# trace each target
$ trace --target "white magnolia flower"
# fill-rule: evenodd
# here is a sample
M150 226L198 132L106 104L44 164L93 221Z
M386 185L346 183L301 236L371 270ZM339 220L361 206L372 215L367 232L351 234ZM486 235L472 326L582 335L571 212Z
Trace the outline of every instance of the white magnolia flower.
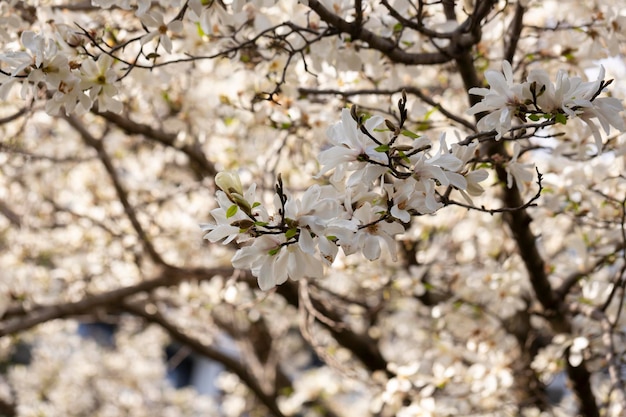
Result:
M428 214L433 213L443 207L443 203L437 200L434 181L417 181L413 196L413 204L417 212L424 214Z
M621 131L625 130L624 120L621 114L624 108L621 100L613 97L600 97L595 99L589 107L584 107L578 115L579 118L589 126L594 138L598 153L602 152L602 136L594 120L598 121L607 135L611 126Z
M81 78L73 76L60 82L58 88L47 102L45 108L47 113L51 115L57 115L60 111L62 107L67 115L74 113L78 115L81 115L87 112L92 106L92 100L85 94L81 88Z
M386 186L389 197L393 205L390 210L390 214L404 223L408 223L412 215L416 213L423 214L432 213L443 205L436 200L434 182L431 180L418 181L411 177L405 180L397 181L391 186Z
M527 164L519 163L518 159L521 149L519 143L515 142L513 146L514 148L512 158L507 164L505 168L507 172L507 187L512 188L514 180L518 190L523 191L526 187L526 183L532 181L533 177L533 164Z
M523 85L514 82L512 68L509 62L503 61L502 67L504 72L489 70L485 72L485 77L491 88L473 88L469 90L469 94L484 96L483 100L470 108L466 113L473 115L483 112L490 112L478 122L478 128L482 131L488 131L495 130L497 133L496 140L500 139L503 133L510 129L512 118L519 105L524 103Z
M252 208L254 204L256 185L254 184L250 187L246 193L244 193L242 184L238 174L233 171L224 171L219 173L214 177L215 185L226 195L229 200L247 213L251 213ZM222 207L226 209L227 207Z
M216 174L214 181L217 187L219 188L229 196L233 193L238 193L239 195L243 195L243 187L239 176L236 172L232 171L224 171Z
M295 198L289 197L285 204L285 211L284 216L298 224L301 227L307 227L317 235L322 236L328 222L340 215L340 206L337 200L322 196L322 188L318 185L313 185L307 189L301 198Z
M456 172L464 166L463 162L448 150L445 140L445 133L440 136L440 150L433 158L428 158L425 153L420 153L415 156L412 162L414 163L413 176L419 181L430 179L435 180L441 185L445 186L452 185L459 189L465 189L467 185L464 177Z
M47 42L43 35L30 31L25 31L20 38L22 45L30 51L32 58L32 63L35 68L39 68L50 51L51 47L53 52L55 49L53 44Z
M153 12L142 14L141 19L142 23L148 28L152 30L141 38L141 44L144 45L153 39L158 38L159 42L163 47L167 53L171 53L172 49L172 42L170 36L175 33L180 33L183 29L183 24L181 20L174 20L166 24L164 18L163 14L157 11L151 11Z
M255 239L252 245L239 249L232 260L233 267L240 269L250 269L253 275L257 278L260 289L265 291L283 283L289 278L296 280L304 277L319 278L323 277L323 269L321 261L309 253L304 252L298 244L284 245L286 241L284 234L266 234Z
M28 83L22 83L27 89L30 84L35 88L37 83L44 82L52 89L58 88L59 84L65 80L71 77L69 62L68 57L59 51L55 42L50 41L42 35L31 31L24 31L20 38L21 43L27 49L24 51L10 51L0 55L0 63L5 63L12 77L27 75Z
M484 188L479 184L483 181L486 180L489 176L488 170L480 169L479 170L471 171L465 174L465 179L467 183L466 189L459 189L459 191L464 198L469 204L474 204L470 196L479 196L484 192Z
M225 245L231 242L235 239L242 240L240 235L242 227L236 222L240 222L250 220L242 211L238 210L232 215L220 204L219 208L213 209L210 213L215 223L205 223L200 225L201 229L207 233L202 237L213 243L224 239L223 245ZM223 200L224 193L218 192L217 197L218 201Z
M387 188L393 188L392 193L388 193L393 204L392 208L390 210L390 214L404 223L408 223L411 218L410 210L415 208L415 199L413 191L415 190L416 182L413 178L409 178L403 181L399 181L392 187Z
M12 77L14 77L23 73L25 69L32 65L33 65L33 58L28 52L22 51L9 51L0 55L0 63L6 64L8 71Z
M381 243L386 244L393 260L397 260L397 253L396 242L394 236L404 232L404 228L401 224L394 222L380 221L380 215L381 207L373 206L368 201L354 211L353 218L359 222L361 226L353 237L352 242L346 242L339 239L339 243L346 254L354 253L360 249L368 260L374 260L379 258L381 254Z
M108 55L101 55L96 61L87 59L82 63L80 71L81 80L81 88L84 90L89 90L89 95L92 100L98 102L98 111L103 112L109 110L116 113L120 113L123 108L122 103L113 98L118 92L118 88L114 85L117 81L117 75L113 67L114 61L112 57Z
M525 83L514 83L511 65L506 60L503 64L503 74L495 71L486 71L485 76L490 85L490 89L482 88L471 88L469 93L484 96L483 100L468 110L468 114L476 114L482 112L488 112L478 123L478 128L484 131L496 130L496 141L511 127L512 118L518 114L521 118L526 114L538 116L579 118L589 126L594 137L599 152L602 148L602 138L594 119L599 122L604 131L608 134L611 126L619 130L625 130L624 122L620 113L624 110L620 100L610 97L597 97L603 86L605 71L601 66L597 80L586 82L580 77L571 77L564 71L559 71L556 76L556 83L552 82L547 72L539 69L531 71Z
M331 180L336 183L344 178L346 171L354 171L363 170L354 183L362 181L369 183L387 171L388 157L384 152L380 152L375 150L379 145L357 128L357 123L352 117L348 109L342 109L341 121L329 128L327 134L329 139L333 146L319 153L318 159L322 167L318 177L334 169L334 173ZM383 117L375 116L365 121L364 126L369 133L375 134L374 129L383 123ZM372 160L375 164L367 162Z
M264 207L254 203L256 188L256 184L252 184L243 195L232 193L230 198L225 192L220 190L216 192L216 197L219 207L214 209L210 213L214 222L205 223L200 225L201 229L206 232L203 238L208 240L213 243L224 239L223 244L227 244L235 240L239 243L250 240L252 237L248 232L255 222L268 223L269 217ZM221 176L219 183L224 186L223 176ZM236 194L236 204L231 197Z
M451 151L462 163L463 174L466 184L466 188L457 188L460 193L469 204L473 204L472 200L470 196L476 196L480 195L484 192L484 188L479 184L483 181L487 179L489 175L488 171L482 169L466 172L466 165L476 156L476 152L479 145L479 142L474 142L466 146L461 146L455 143L451 145Z

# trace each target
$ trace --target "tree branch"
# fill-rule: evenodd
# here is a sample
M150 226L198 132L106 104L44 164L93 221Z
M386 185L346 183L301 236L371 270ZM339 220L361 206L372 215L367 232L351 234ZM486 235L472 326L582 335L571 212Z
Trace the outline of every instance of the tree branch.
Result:
M613 388L618 390L619 401L622 410L626 410L626 388L622 379L622 365L616 352L615 344L613 340L613 333L614 329L607 315L601 310L592 306L579 303L573 303L568 307L571 312L582 314L601 323L602 335L601 339L606 350L605 359L607 363L609 375ZM583 415L599 415L599 413L595 414L592 408ZM595 401L590 386L585 388ZM583 379L581 383L587 383ZM574 384L578 383L574 380Z
M409 94L413 94L426 103L434 107L449 119L462 125L472 131L476 132L477 130L475 125L469 121L445 109L441 104L422 92L419 88L408 86L406 87L391 90L385 89L375 89L345 90L345 91L333 89L325 89L299 88L298 93L305 95L335 95L343 97L348 97L362 95L389 95L398 93L405 91Z
M130 286L95 295L86 295L81 301L51 305L37 306L29 310L24 310L17 314L7 317L0 322L0 337L6 336L27 330L37 325L51 320L70 317L90 312L99 307L121 302L128 297L139 293L151 291L157 288L178 285L181 281L194 279L199 280L209 279L216 275L231 276L234 270L230 267L225 268L202 268L185 270L174 268L166 268L159 277Z
M192 163L196 171L204 177L212 178L216 175L217 171L213 164L207 159L205 155L197 144L184 144L180 146L176 146L176 135L152 128L151 126L135 122L128 118L108 111L106 112L99 112L95 113L127 133L131 135L142 135L165 146L173 148L186 154Z
M0 213L15 227L20 228L22 224L21 216L16 213L4 200L0 199Z
M17 408L15 404L7 402L2 399L0 399L0 416L5 417L12 417L17 416Z
M381 370L387 372L387 362L382 355L375 340L370 338L367 334L358 334L352 331L349 327L333 325L330 323L342 323L340 316L335 312L330 310L322 303L311 296L312 307L330 320L319 321L319 317L315 319L330 332L338 343L349 351L362 362L365 367L372 372ZM299 307L299 298L297 282L288 281L277 288L277 292L284 297L287 302L297 308Z
M379 36L357 24L349 22L332 13L327 9L317 0L311 0L307 3L311 9L316 12L323 21L341 32L351 35L353 40L360 40L367 43L370 48L380 51L392 61L409 65L431 65L444 63L453 60L451 56L440 52L424 53L409 53L401 49L393 40Z
M229 371L237 375L240 379L268 409L275 417L285 417L278 406L277 401L277 395L264 392L260 384L241 362L209 346L186 334L163 316L158 310L149 312L142 306L138 306L128 302L122 302L121 305L123 309L150 322L158 325L168 332L171 337L178 342L190 348L195 352L199 354L222 364Z
M120 180L111 159L104 148L103 141L95 138L75 116L66 116L65 119L81 136L84 142L95 150L111 180L121 203L124 208L126 214L146 251L154 262L159 265L166 265L166 263L153 245L151 241L138 219L136 213L129 200L127 192Z
M543 308L546 312L546 316L553 330L558 333L571 333L572 329L570 321L566 314L564 302L553 289L548 276L544 259L539 252L536 242L536 237L533 233L530 226L532 219L525 208L504 213L504 218L512 233L525 266L535 295ZM590 375L584 361L577 367L568 367L568 376L573 385L576 396L586 417L598 417L599 411L597 403L590 388ZM457 68L463 80L466 91L482 85L475 68L471 54L467 50L456 58ZM518 188L514 183L512 188L502 187L502 199L505 207L522 207L524 203ZM483 143L482 152L488 156L503 155L507 154L503 141L491 141ZM491 1L480 2L479 8L474 12L476 28L480 31L479 21L486 17L495 3ZM501 184L506 184L507 173L503 164L496 164L495 168L497 176ZM475 95L467 94L471 105L480 102L481 98ZM477 113L476 120L480 120L484 115Z
M525 9L518 0L516 7L515 13L512 21L509 28L508 38L505 45L504 59L512 64L514 59L520 37L521 32L523 28L523 18L525 13Z

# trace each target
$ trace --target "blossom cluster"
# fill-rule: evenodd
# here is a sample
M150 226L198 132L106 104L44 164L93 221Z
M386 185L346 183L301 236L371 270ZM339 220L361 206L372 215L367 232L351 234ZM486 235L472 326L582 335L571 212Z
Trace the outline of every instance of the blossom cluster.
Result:
M503 73L491 69L484 73L490 88L471 88L468 93L484 97L481 101L469 109L468 114L487 113L478 123L479 130L486 132L495 131L497 141L512 128L512 121L517 118L520 122L545 120L565 124L568 118L579 118L588 125L595 139L598 152L602 149L602 137L595 120L608 135L611 126L619 130L624 130L624 122L620 114L623 109L621 101L613 97L597 97L612 81L604 81L605 71L602 66L596 81L585 81L579 76L570 77L566 71L560 69L556 76L556 83L552 82L548 73L542 69L531 70L525 82L519 83L514 80L513 71L510 62L504 61L502 65Z
M378 116L365 117L357 113L356 106L342 111L341 121L329 128L327 134L330 145L317 156L321 168L317 178L329 174L327 185L313 185L298 198L286 192L279 177L273 202L278 211L273 214L255 198L255 184L244 192L239 178L235 172L221 172L216 178L218 207L211 212L214 222L201 225L209 241L242 244L232 260L236 268L249 269L258 278L260 289L267 290L288 280L305 277L316 278L323 276L323 264L332 265L340 248L346 256L359 252L370 260L379 259L383 246L388 249L392 259L397 260L395 237L404 232L414 216L434 213L448 202L447 196L456 189L472 207L471 196L480 195L483 190L480 183L488 177L487 170L474 169L478 143L470 140L448 146L444 133L440 138L438 151L432 152L431 140L403 128L406 117L406 94L399 103L400 121L399 126ZM524 83L515 82L511 65L504 61L503 72L487 71L486 78L491 88L472 88L469 93L484 96L481 101L468 110L469 114L487 113L478 121L478 129L485 133L494 132L497 141L506 133L514 131L513 119L534 123L537 129L558 123L565 124L569 118L579 118L589 125L600 151L602 139L595 121L608 133L611 126L623 131L622 104L617 98L598 96L611 82L604 80L604 68L596 81L587 82L559 70L554 84L544 70L532 70ZM518 162L521 149L519 143L514 142L512 157L504 164L508 175L507 185L510 189L514 182L520 190L532 177L532 164Z
M40 96L36 93L45 86L46 112L56 116L62 109L67 115L72 114L82 115L96 105L100 112L111 111L119 114L124 107L117 96L120 89L119 82L121 72L115 68L119 61L113 49L98 48L95 52L88 49L91 35L79 25L73 26L58 23L54 25L52 34L28 30L22 31L19 41L19 50L8 50L0 55L0 99L5 100L15 85L21 85L20 93L22 98ZM151 2L145 0L114 2L107 0L94 0L92 5L104 8L115 6L125 10L133 10L145 33L137 37L142 48L151 41L156 40L156 47L153 53L141 52L145 57L158 56L157 51L159 46L168 53L172 52L172 35L182 32L183 26L182 19L177 16L167 21L159 10L150 10ZM200 0L191 2L193 9L189 18L196 22L204 12ZM17 31L19 24L19 18L7 23Z
M202 225L206 239L215 242L223 239L225 244L232 242L243 244L231 261L236 268L250 269L257 278L261 289L267 290L290 279L322 277L324 264L331 265L341 248L345 256L360 252L369 260L378 259L386 246L393 260L397 258L395 237L405 231L413 216L433 213L443 206L441 188L457 189L469 200L483 191L479 183L488 177L486 170L469 170L477 144L448 146L443 134L440 139L438 151L431 153L431 140L402 128L404 117L399 126L378 116L366 118L358 114L354 105L351 110L343 109L340 122L327 129L331 146L321 152L318 158L321 168L318 177L332 172L326 185L315 184L298 196L287 193L279 176L273 202L278 211L273 214L262 204L256 200L254 184L245 191L236 172L221 172L216 177L218 208L211 211L213 222ZM402 114L406 115L404 96L399 105Z
M21 82L21 94L23 99L30 95L35 96L38 89L45 86L50 97L46 104L46 111L50 114L57 114L62 107L67 114L73 113L80 114L87 112L96 102L100 111L111 111L119 113L122 109L122 103L113 97L119 92L116 84L118 77L114 67L114 59L108 55L100 55L96 60L89 57L84 60L67 52L73 48L70 43L82 41L70 30L58 33L58 37L53 39L31 31L22 32L20 40L25 50L6 52L0 55L0 62L3 72L9 75L0 85L0 99L5 100L14 84Z

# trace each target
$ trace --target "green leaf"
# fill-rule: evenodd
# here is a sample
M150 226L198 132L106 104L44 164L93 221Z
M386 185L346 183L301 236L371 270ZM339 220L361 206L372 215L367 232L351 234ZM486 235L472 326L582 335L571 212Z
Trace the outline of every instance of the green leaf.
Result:
M416 139L420 137L421 136L415 133L405 129L406 130L402 130L401 134L410 138L415 139Z
M229 218L234 216L237 212L239 208L237 205L233 205L229 207L226 212L226 218Z
M268 226L269 223L267 222L257 221L253 224L256 226L263 227Z
M203 31L203 30L200 23L199 22L195 24L197 25L196 26L197 32L200 37L202 37L207 34Z
M424 121L419 124L417 128L418 131L424 131L429 130L432 126L431 122L427 121Z
M268 251L268 253L270 256L274 256L275 255L280 251L281 247L280 246L275 248L274 248Z
M288 229L286 233L285 231L285 236L287 240L292 238L298 233L298 229L296 228Z
M557 114L556 114L554 118L556 122L561 124L566 125L567 121L567 117L565 114L559 113Z
M378 146L377 147L373 149L378 152L385 152L389 151L390 148L389 145L385 144L383 144Z
M528 116L529 119L536 122L537 121L540 119L540 116L536 114L532 114Z
M261 203L259 202L254 202L252 206L252 208L255 208L261 205Z
M439 109L436 106L432 108L424 115L424 121L428 121L432 115L433 114Z
M403 151L398 151L398 155L401 157L404 162L409 163L410 163L410 160Z

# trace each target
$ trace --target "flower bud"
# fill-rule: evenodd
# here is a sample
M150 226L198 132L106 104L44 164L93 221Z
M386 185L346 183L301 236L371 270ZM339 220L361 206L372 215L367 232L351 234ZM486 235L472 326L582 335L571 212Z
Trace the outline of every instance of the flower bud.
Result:
M227 195L232 201L232 194L237 194L240 196L244 195L242 185L239 177L237 173L233 171L226 171L220 172L215 176L215 183L217 187L227 194Z
M219 172L215 177L215 185L227 195L228 199L242 209L246 214L251 215L251 206L245 199L242 185L239 177L237 173L233 171L227 171L223 172Z

